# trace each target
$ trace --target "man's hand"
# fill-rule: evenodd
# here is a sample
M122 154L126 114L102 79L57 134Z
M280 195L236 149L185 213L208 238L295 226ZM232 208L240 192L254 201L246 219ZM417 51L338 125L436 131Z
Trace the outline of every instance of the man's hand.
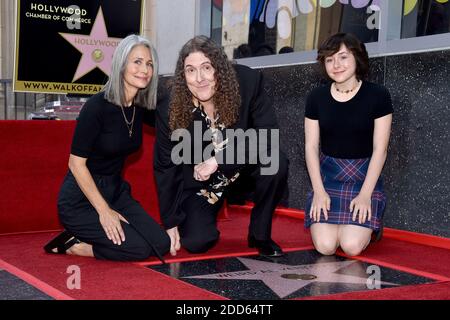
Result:
M212 157L207 160L201 163L194 166L194 172L193 176L195 180L201 181L205 181L209 179L212 173L213 174L218 168L218 164L215 158L216 157Z
M178 227L173 227L173 228L166 230L166 231L170 238L171 242L170 250L170 254L173 256L176 256L176 252L179 250L180 250L181 245L180 242L180 238L178 230Z

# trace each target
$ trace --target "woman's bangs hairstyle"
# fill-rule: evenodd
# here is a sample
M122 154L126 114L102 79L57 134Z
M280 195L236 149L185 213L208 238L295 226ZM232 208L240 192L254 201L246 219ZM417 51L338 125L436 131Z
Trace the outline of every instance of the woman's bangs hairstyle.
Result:
M351 51L355 58L356 64L356 76L358 80L363 80L367 78L369 74L369 60L367 51L365 45L357 37L352 34L348 33L337 33L324 41L318 49L318 53L317 60L319 63L321 70L328 79L329 77L326 72L325 63L325 59L330 56L338 52L342 44L343 44Z
M220 116L220 122L229 127L237 122L240 103L239 87L234 68L225 53L223 49L212 40L205 36L196 36L185 44L180 51L174 76L171 82L171 99L169 109L169 126L172 131L181 128L187 128L193 119L192 110L193 106L192 95L188 88L185 76L184 67L185 59L192 53L197 52L201 52L210 60L212 65L215 70L216 91L213 97L213 102L216 109Z
M147 39L138 35L130 35L121 40L116 49L113 56L110 76L103 90L105 93L105 99L114 104L125 106L126 103L125 94L124 73L128 62L128 57L133 48L140 45L149 49L150 51L153 64L153 73L149 84L146 88L138 90L137 94L134 100L134 104L149 109L155 109L156 105L158 81L158 57L155 49L151 42Z

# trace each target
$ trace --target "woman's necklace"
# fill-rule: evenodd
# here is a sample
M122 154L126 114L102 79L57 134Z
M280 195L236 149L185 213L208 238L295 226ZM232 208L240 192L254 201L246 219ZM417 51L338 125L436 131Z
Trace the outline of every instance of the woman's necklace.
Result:
M347 94L352 92L359 86L360 82L360 80L358 80L354 88L347 90L341 90L337 87L336 82L334 82L334 86L337 92Z
M128 121L125 114L124 109L124 108L121 104L121 107L120 105L124 119L129 133L129 137L131 138L133 132L133 128L135 116L135 109L136 111L134 104L131 106L133 109L133 113L131 121Z

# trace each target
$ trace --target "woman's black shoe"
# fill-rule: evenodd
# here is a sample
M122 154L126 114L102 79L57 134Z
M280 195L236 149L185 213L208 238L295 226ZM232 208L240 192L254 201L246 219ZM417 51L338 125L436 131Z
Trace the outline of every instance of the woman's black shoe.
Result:
M374 232L372 232L371 238L371 242L378 242L382 239L383 235L383 230L384 228L382 220L380 224L380 229L378 231Z
M67 250L75 244L80 243L80 241L67 231L64 231L61 233L53 239L47 244L44 247L45 252L55 254L65 254Z
M271 239L267 240L256 240L253 236L249 235L248 238L248 246L251 248L256 248L259 250L259 254L262 256L269 257L279 257L284 255L284 253L280 247Z

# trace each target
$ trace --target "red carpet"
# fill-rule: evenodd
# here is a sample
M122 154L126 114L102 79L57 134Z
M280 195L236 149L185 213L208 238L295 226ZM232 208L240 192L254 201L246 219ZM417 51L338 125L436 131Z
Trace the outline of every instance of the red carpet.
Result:
M218 295L150 269L146 265L160 263L155 259L142 263L123 263L100 261L90 258L45 254L42 248L57 232L29 232L60 229L57 217L56 200L61 182L67 170L67 162L75 121L1 121L0 126L0 143L3 152L0 158L0 190L2 194L0 201L0 270L5 270L56 299L91 299L188 300L215 300L226 299ZM373 291L363 291L312 297L315 299L449 299L450 269L450 239L446 239L385 228L384 237L380 243L373 244L357 259L433 279L438 282L424 285L407 286ZM218 222L222 240L206 254L193 255L181 250L176 257L166 256L166 261L187 261L253 254L257 252L247 247L246 241L250 206L230 208L230 220L223 211ZM133 187L133 194L155 218L159 218L152 171L154 132L152 128L145 127L143 136L145 148L131 158L127 164L126 177ZM273 226L273 238L287 251L313 249L309 233L303 226L302 215L297 211L289 209L278 209ZM81 269L81 289L69 290L66 283L71 274L66 271L73 264ZM17 234L7 234L13 232L28 232Z
M154 258L144 263L123 263L100 261L94 259L60 255L50 255L43 252L42 247L55 233L43 233L13 234L0 236L0 269L4 269L33 285L56 299L139 299L166 300L179 299L212 300L224 298L215 294L159 273L143 266L145 264L159 263ZM427 276L439 281L431 284L410 286L372 291L372 290L315 297L311 299L450 299L450 251L446 249L421 245L393 239L385 238L381 242L371 245L359 259L370 263L375 262L390 268L398 269L419 275ZM189 254L182 250L176 257L166 256L167 261L182 261L251 254L257 252L246 246L247 230L249 215L233 207L230 211L230 219L220 221L221 239L217 245L206 254L198 255ZM273 236L286 251L312 249L309 233L303 229L303 220L284 216L274 217ZM78 265L81 270L81 289L68 290L66 283L69 275L67 268L72 265Z
M90 258L85 258L61 255L50 255L43 252L42 246L57 233L34 233L0 236L1 259L5 262L38 279L64 294L75 299L225 299L214 294L168 277L144 267L137 263L123 263L100 261ZM213 255L238 255L242 253L257 253L246 246L248 215L242 214L234 214L230 220L220 222L221 239L215 248L206 254L194 255L198 258L203 258ZM296 248L300 246L310 246L309 237L302 232L302 224L297 221L295 229L290 227L293 219L281 217L275 217L274 222L274 236L284 248ZM67 278L71 275L65 272L70 265L78 265L81 270L81 290L68 290L66 284ZM182 250L176 258L192 258L192 255ZM35 283L31 283L49 295L61 298L41 287ZM14 274L22 279L24 274ZM7 269L0 264L0 268Z

